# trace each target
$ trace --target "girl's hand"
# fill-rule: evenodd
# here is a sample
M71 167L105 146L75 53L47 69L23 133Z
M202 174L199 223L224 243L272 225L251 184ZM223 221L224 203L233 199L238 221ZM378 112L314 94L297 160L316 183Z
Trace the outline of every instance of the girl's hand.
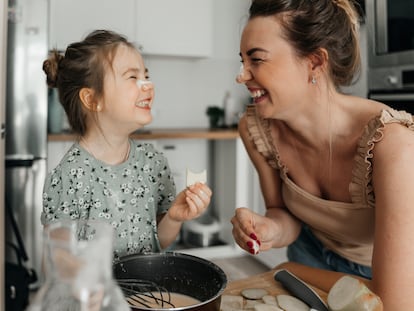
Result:
M170 218L176 221L181 222L193 219L201 215L207 208L210 202L212 193L211 189L205 184L201 183L197 183L190 186L178 194L175 201L169 210L168 214Z

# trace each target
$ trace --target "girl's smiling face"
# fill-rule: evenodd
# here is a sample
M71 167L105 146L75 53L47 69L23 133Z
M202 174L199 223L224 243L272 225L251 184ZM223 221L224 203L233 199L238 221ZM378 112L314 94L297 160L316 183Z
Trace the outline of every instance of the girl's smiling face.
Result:
M282 118L297 113L298 109L306 96L306 92L309 86L309 63L306 58L299 58L290 44L283 36L281 27L277 18L271 16L269 17L257 17L250 19L244 30L241 38L240 53L243 65L237 78L237 82L245 84L249 91L260 115L268 118L273 117Z
M139 52L132 48L125 45L120 45L116 50L112 60L112 66L106 69L104 84L103 108L99 115L99 120L102 127L112 125L112 129L121 128L131 132L148 124L152 121L151 107L153 102L154 92L153 84L147 80L147 75L145 66L142 57Z

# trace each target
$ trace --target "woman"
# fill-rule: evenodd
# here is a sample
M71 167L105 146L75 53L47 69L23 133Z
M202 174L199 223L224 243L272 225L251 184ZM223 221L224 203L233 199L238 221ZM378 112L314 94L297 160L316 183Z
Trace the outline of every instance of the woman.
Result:
M240 51L242 66L237 81L245 85L252 96L253 102L239 122L239 132L252 162L257 170L266 207L266 214L262 216L246 208L238 208L232 220L234 237L239 246L252 253L256 253L256 245L260 251L288 246L288 257L290 261L325 270L336 271L370 279L369 286L383 301L385 310L411 310L414 305L412 292L414 281L414 231L412 227L414 220L414 193L411 184L414 179L414 123L411 115L401 111L396 111L381 103L344 94L340 87L350 85L361 67L358 40L358 15L350 0L252 0L250 15L241 37ZM328 290L339 274L324 289Z
M212 193L210 188L204 183L196 183L183 190L176 196L173 178L166 158L150 144L140 143L129 138L131 133L151 122L154 91L153 84L148 80L142 56L136 48L122 36L110 31L98 30L91 33L82 41L69 45L63 57L55 50L43 64L49 86L58 88L60 100L64 108L73 131L79 138L68 151L58 166L49 173L44 186L42 223L46 225L62 219L96 219L105 221L111 224L115 230L114 253L116 258L127 254L157 252L171 245L176 239L184 221L198 217L204 212L209 204Z

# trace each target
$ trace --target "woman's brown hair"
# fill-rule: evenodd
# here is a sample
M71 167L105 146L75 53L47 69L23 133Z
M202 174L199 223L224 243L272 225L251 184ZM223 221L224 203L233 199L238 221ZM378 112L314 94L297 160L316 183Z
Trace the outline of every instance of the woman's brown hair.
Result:
M359 40L359 16L356 6L351 0L253 0L250 7L250 19L259 16L275 16L281 24L285 37L295 49L297 54L303 58L312 54L317 54L319 49L323 48L327 50L329 55L328 61L329 67L329 73L336 88L343 86L347 86L355 82L354 78L359 76L361 67Z

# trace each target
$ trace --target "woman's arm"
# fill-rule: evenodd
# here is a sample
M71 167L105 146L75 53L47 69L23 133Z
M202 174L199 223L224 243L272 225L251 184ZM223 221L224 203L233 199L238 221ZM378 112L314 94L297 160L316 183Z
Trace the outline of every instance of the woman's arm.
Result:
M414 306L414 265L412 264L414 255L414 132L398 124L385 126L383 139L375 144L373 162L373 183L375 195L375 225L374 248L372 263L373 277L371 281L366 279L360 278L373 292L381 298L385 310L412 310ZM342 277L343 273L324 270L309 267L294 263L284 263L276 268L284 268L290 271L309 284L328 292L337 280Z
M373 273L372 290L382 298L385 310L412 310L414 306L414 267L413 263L414 253L414 132L400 125L390 124L385 127L383 139L375 145L373 161L373 182L376 203L375 210L375 235L372 268Z
M233 230L233 235L239 246L248 251L250 248L247 243L252 239L250 234L254 233L261 244L260 250L266 250L275 247L283 247L294 241L297 237L300 231L300 222L287 211L281 196L281 180L279 176L279 171L271 167L261 153L257 151L253 141L251 141L247 126L247 121L245 116L239 121L239 132L247 152L258 174L261 190L264 198L266 209L266 213L265 217L259 215L247 209L236 209L236 215L232 218Z

